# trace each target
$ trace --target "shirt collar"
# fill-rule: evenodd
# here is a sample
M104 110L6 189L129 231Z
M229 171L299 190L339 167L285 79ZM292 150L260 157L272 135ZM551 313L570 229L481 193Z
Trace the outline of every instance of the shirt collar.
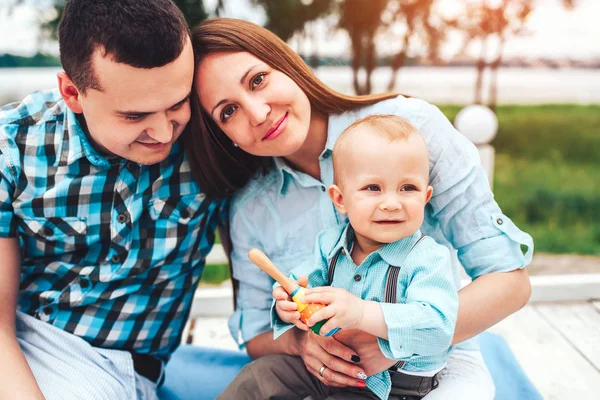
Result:
M67 107L66 111L67 125L69 139L68 162L70 163L75 161L80 158L85 157L92 164L96 166L109 166L115 162L113 158L108 158L96 150L92 144L88 135L85 131L77 117L77 114ZM119 159L119 157L114 158Z
M409 236L383 246L374 252L374 253L379 255L380 258L388 264L394 266L399 266L403 265L405 258L422 236L421 231L417 230L418 231ZM352 226L348 223L341 232L336 244L330 252L327 257L329 259L333 258L337 252L343 249L349 257L350 256L355 239L355 234Z
M341 114L330 114L328 118L327 138L324 150L320 155L320 159L328 158L331 154L336 141L339 136L356 118L352 112L349 111ZM282 157L274 157L275 168L277 172L278 188L280 195L284 195L286 192L289 179L294 179L299 180L299 177L296 171L288 165Z

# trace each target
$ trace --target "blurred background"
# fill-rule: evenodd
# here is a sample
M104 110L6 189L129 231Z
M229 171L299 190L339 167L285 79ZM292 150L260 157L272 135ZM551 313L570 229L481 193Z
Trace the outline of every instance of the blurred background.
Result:
M249 20L267 27L289 43L307 62L324 82L340 92L361 94L394 91L427 100L439 106L452 121L465 105L483 104L495 111L499 122L497 135L491 144L496 149L493 188L497 200L506 214L534 237L537 252L531 274L580 273L600 272L600 58L600 26L597 22L600 6L597 0L245 0L176 0L191 26L211 16L225 16ZM56 72L60 70L55 32L65 0L0 0L0 104L18 100L31 91L56 87ZM207 266L203 282L219 282L228 277L225 265Z

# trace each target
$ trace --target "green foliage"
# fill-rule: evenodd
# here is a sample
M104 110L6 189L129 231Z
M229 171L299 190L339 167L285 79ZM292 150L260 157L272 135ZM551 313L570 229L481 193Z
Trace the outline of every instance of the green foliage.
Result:
M25 57L8 54L0 54L0 68L34 67L56 67L61 65L59 59L53 56L40 53L38 53L31 57Z
M215 264L213 265L206 265L202 274L201 279L201 283L208 284L219 284L222 282L230 279L229 268L227 264Z
M332 0L313 0L312 2L304 4L303 2L296 0L252 0L253 4L263 7L268 20L264 26L285 41L291 38L295 33L303 30L306 23L324 16L330 12L334 1Z
M599 183L600 167L600 106L554 105L539 105L535 106L498 106L499 132L493 144L496 150L494 189L496 199L505 213L511 217L517 225L533 236L537 251L556 253L600 254L600 187ZM449 118L453 120L460 107L449 106L441 108Z

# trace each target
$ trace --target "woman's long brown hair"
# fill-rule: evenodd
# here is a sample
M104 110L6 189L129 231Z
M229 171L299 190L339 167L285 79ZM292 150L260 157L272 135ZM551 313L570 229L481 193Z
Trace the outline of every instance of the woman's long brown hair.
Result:
M192 37L196 67L207 54L223 52L248 52L273 68L282 72L291 78L307 96L313 109L325 114L340 113L369 105L397 96L391 93L365 96L346 96L331 89L319 80L299 55L292 50L286 43L265 28L246 21L227 18L218 18L204 21L193 30ZM204 193L210 196L225 197L240 189L259 171L265 172L273 163L272 158L251 155L236 147L232 143L200 105L198 98L194 91L192 97L192 116L184 135L190 166ZM213 82L218 85L218 81Z

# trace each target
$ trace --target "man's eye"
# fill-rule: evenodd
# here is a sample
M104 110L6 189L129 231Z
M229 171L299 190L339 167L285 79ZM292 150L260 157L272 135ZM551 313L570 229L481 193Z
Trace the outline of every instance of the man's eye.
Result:
M140 120L145 116L141 115L129 115L124 118L128 121L138 121Z
M231 117L237 108L237 106L232 105L228 105L223 108L220 116L221 122L224 122Z
M253 78L251 81L251 88L254 89L258 86L263 83L264 79L265 79L266 73L260 73L253 77Z
M380 191L380 187L377 185L369 185L365 187L364 190L371 191Z

